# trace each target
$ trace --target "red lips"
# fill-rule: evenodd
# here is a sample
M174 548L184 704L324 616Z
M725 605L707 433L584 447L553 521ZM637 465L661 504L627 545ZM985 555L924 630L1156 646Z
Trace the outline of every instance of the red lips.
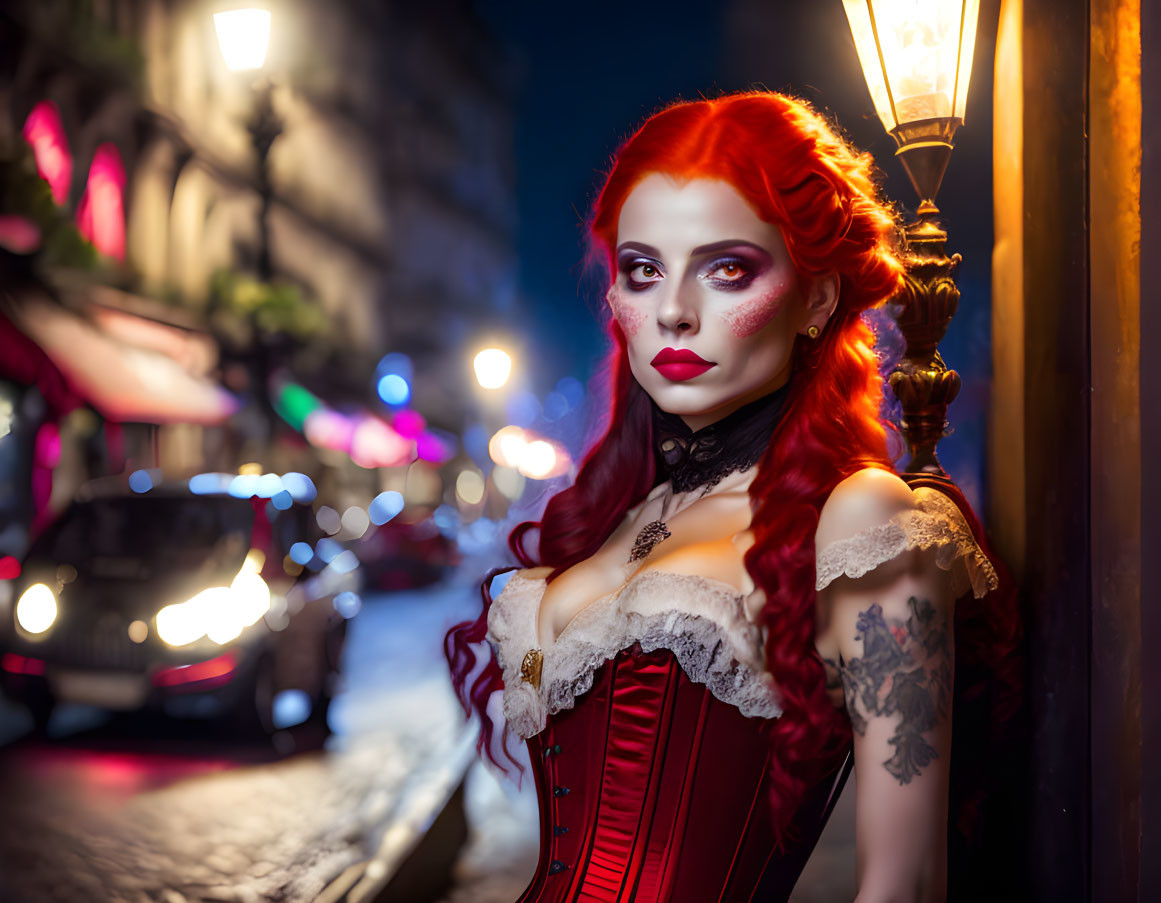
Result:
M651 363L665 378L675 382L689 380L706 372L716 364L705 360L689 349L676 349L665 347L653 359Z

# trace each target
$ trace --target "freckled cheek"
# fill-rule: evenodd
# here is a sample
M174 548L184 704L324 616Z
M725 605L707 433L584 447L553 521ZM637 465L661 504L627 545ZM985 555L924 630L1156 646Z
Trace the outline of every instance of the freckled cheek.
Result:
M782 302L786 294L786 285L780 282L767 292L742 302L721 315L734 335L741 339L755 334L772 321L782 308Z
M646 319L645 313L630 303L619 286L613 285L607 293L606 299L609 304L612 314L621 327L627 339L631 339L635 336Z

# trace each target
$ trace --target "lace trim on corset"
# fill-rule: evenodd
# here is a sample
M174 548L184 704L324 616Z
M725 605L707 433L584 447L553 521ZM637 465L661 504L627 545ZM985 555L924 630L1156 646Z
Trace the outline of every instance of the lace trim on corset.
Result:
M586 606L566 627L555 644L545 653L539 691L519 676L524 653L538 645L535 624L546 582L515 574L490 609L488 638L495 646L504 677L504 712L510 727L525 739L543 730L547 716L574 707L576 698L591 689L596 669L638 641L645 653L668 648L691 681L705 685L715 697L737 707L744 716L773 718L781 714L771 674L762 670L762 643L760 629L745 618L741 595L725 583L701 577L648 571L632 579L625 587Z
M936 549L936 564L953 575L952 597L958 598L970 588L977 599L998 586L998 579L993 566L976 542L968 525L955 503L938 490L922 487L914 491L918 508L901 512L886 523L865 529L852 537L831 543L816 553L816 590L822 590L839 576L858 578L909 549Z

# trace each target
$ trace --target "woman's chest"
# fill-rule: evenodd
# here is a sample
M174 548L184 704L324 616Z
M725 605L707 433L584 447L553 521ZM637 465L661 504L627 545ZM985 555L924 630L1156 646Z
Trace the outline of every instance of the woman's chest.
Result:
M653 571L704 578L732 587L741 595L753 588L743 562L750 516L748 496L743 492L704 498L675 517L662 520L660 506L647 503L622 523L596 554L571 567L548 584L538 606L537 633L541 648L549 649L582 612L597 607L626 588L633 579Z

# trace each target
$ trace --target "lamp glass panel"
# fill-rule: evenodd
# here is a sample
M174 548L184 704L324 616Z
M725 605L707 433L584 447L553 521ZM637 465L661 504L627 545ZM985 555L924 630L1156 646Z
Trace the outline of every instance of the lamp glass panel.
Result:
M866 0L844 0L844 6L858 55L871 96L875 108L886 129L890 131L898 125L893 112L884 72L875 39L870 8Z
M269 41L271 18L270 11L256 8L233 10L214 14L214 24L220 48L228 68L233 71L244 71L260 69L264 65Z
M955 116L961 119L965 119L966 102L972 67L979 9L979 0L969 0L964 5L964 24L959 57L959 72L955 105Z
M888 130L901 124L928 119L961 116L965 105L978 10L977 0L845 0L844 5L876 109ZM961 51L967 54L960 68Z

